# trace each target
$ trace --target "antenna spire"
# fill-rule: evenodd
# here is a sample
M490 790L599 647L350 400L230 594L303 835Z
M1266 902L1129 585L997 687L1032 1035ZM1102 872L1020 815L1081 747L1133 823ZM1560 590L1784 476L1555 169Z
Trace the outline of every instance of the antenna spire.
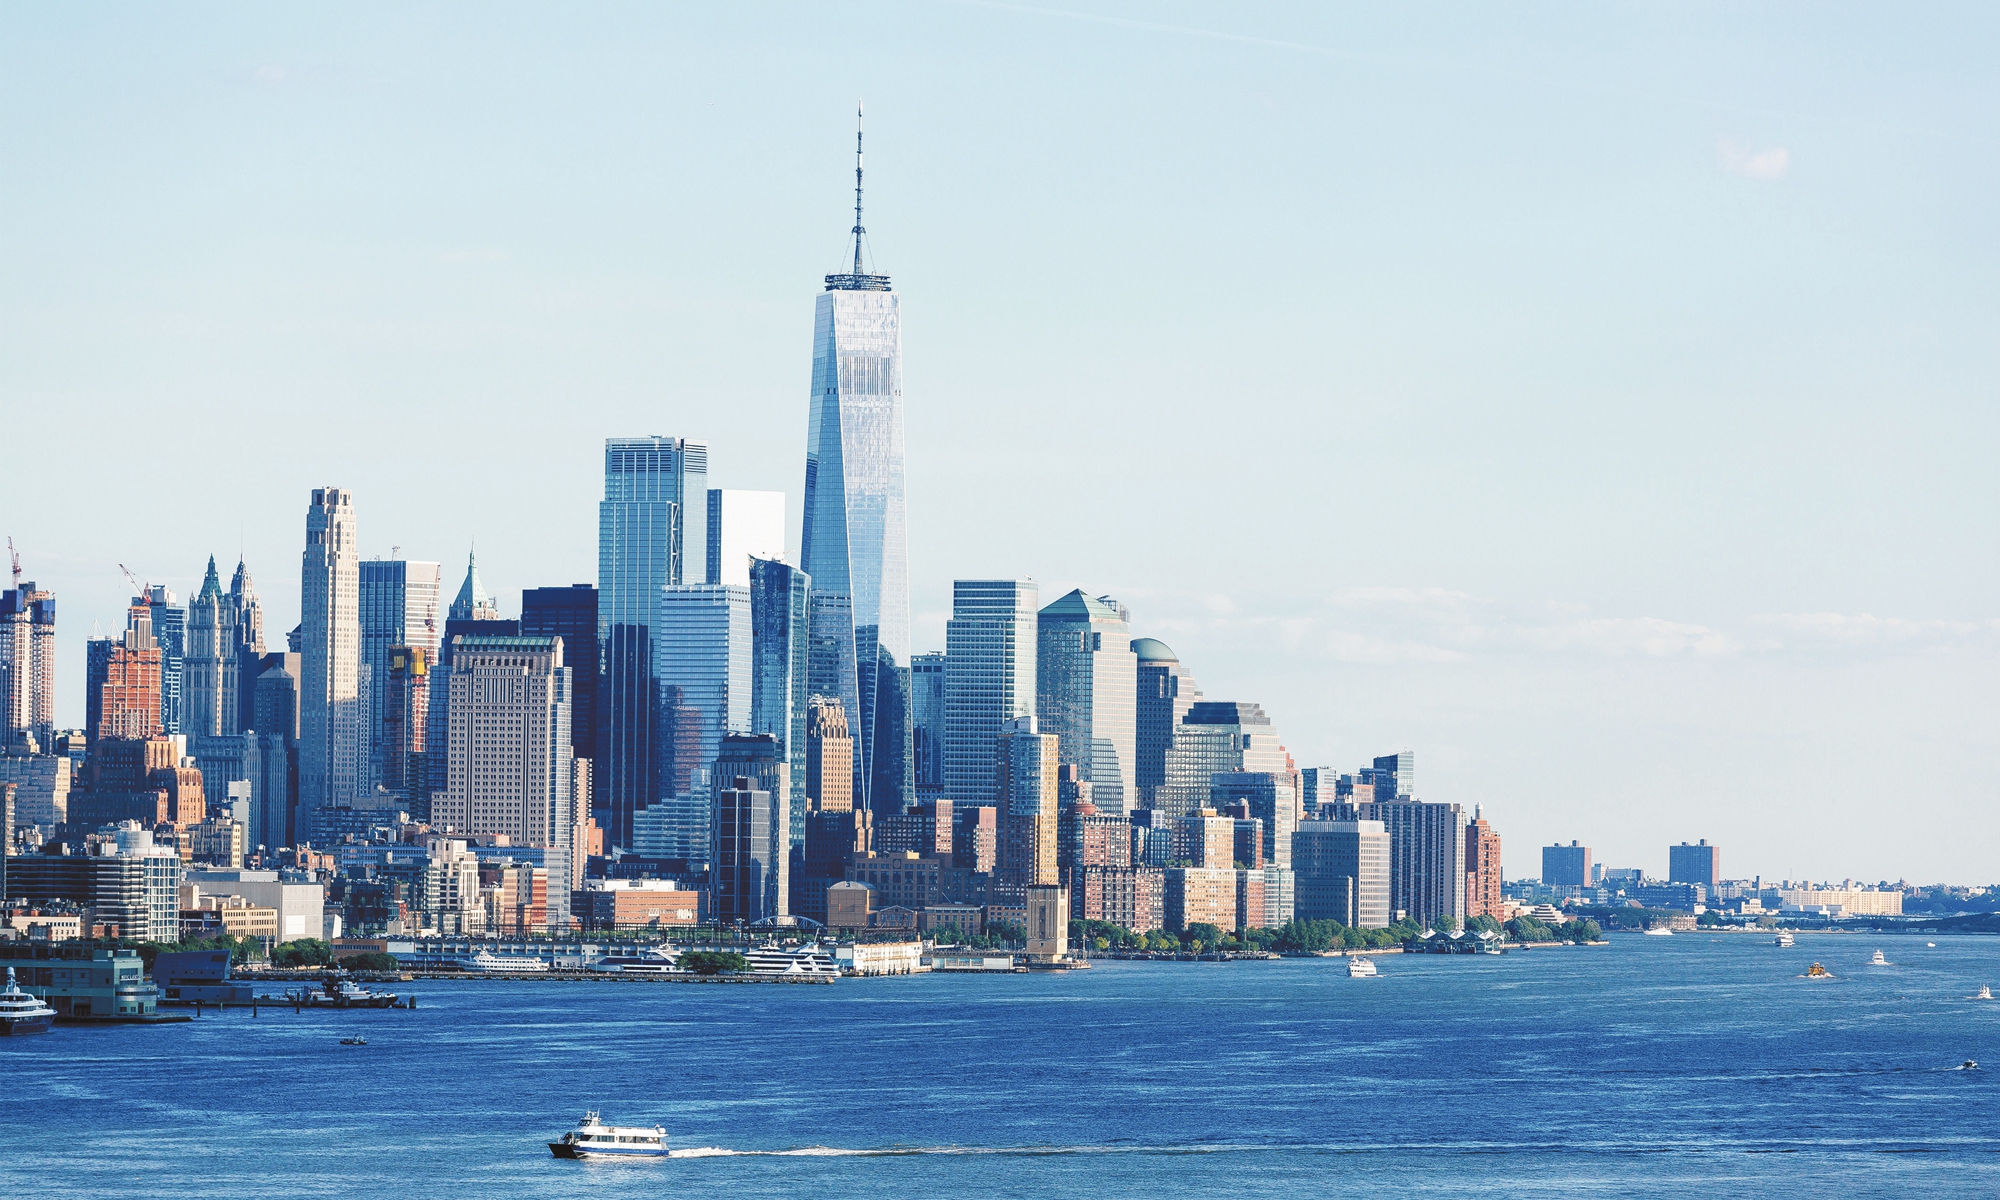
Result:
M863 274L862 243L865 231L862 221L863 167L862 139L863 135L863 104L858 98L857 106L856 187L856 212L855 223L852 233L855 240L853 274L857 276Z

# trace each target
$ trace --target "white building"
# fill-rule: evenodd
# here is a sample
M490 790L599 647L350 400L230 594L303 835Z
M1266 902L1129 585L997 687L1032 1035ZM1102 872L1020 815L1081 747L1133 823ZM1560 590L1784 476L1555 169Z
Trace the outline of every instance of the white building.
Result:
M478 934L484 931L484 910L480 899L478 861L462 839L432 838L427 841L428 861L420 904L424 928L443 934Z
M321 937L325 929L324 886L320 883L282 876L279 871L193 867L185 872L185 882L195 887L201 896L236 896L255 906L274 909L277 913L278 939L282 941Z

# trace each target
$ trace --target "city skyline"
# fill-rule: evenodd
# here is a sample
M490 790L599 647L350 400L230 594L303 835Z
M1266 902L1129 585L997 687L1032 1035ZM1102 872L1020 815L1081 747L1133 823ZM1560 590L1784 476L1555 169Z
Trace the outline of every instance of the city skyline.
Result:
M1984 847L1941 845L1926 831L1976 817L1990 797L1991 536L1965 524L1992 499L1966 466L1990 419L1953 401L1987 369L1956 346L1964 317L1919 300L1902 335L1874 335L1874 308L1839 293L1815 308L1800 298L1825 267L1776 288L1806 261L1785 223L1862 219L1860 252L1834 261L1883 279L1871 256L1905 255L1884 295L1936 280L1971 312L1986 302L1905 228L1962 217L1935 199L1940 169L1853 127L1876 115L1961 140L1978 130L1876 92L1829 116L1761 116L1755 86L1724 80L1701 121L1670 120L1672 106L1617 99L1643 150L1606 150L1627 173L1584 174L1536 141L1523 170L1542 185L1599 180L1652 227L1688 211L1711 279L1644 303L1617 283L1667 268L1601 219L1570 240L1503 205L1493 228L1556 254L1521 295L1495 282L1526 263L1464 234L1421 264L1432 295L1391 289L1379 258L1342 254L1311 229L1368 214L1396 237L1415 233L1348 184L1313 221L1295 198L1281 212L1335 299L1309 310L1315 321L1388 298L1359 324L1390 347L1377 358L1335 334L1338 388L1325 420L1257 397L1322 395L1253 366L1236 430L1209 420L1203 399L1241 384L1222 367L1314 345L1321 325L1284 322L1254 291L1301 294L1217 182L1198 184L1229 251L1209 258L1240 300L1199 347L1184 323L1148 335L1061 299L1024 318L1021 286L942 213L970 181L1020 199L940 143L936 122L880 76L868 81L884 212L871 236L928 327L907 339L924 381L912 406L912 652L939 648L952 579L1034 575L1043 595L1111 595L1133 608L1133 633L1171 644L1214 700L1261 703L1304 763L1357 763L1402 744L1426 753L1426 799L1487 807L1517 848L1582 837L1614 864L1653 859L1661 846L1706 835L1765 876L1971 877ZM230 279L253 283L289 321L362 313L297 297L241 258L219 258L184 303L139 298L106 327L125 352L78 378L24 344L22 397L97 399L109 417L181 405L231 419L257 394L353 404L356 430L276 444L274 416L243 424L239 474L184 484L183 519L120 531L109 511L158 511L156 464L112 446L88 486L27 462L4 513L31 579L59 598L56 725L81 725L82 639L123 627L119 560L186 599L235 540L260 583L274 647L296 620L297 511L306 487L330 481L357 495L364 560L391 552L449 563L478 535L510 616L520 588L589 581L595 460L602 437L661 432L714 446L712 484L797 493L800 289L846 259L830 252L854 89L815 78L797 108L759 118L785 131L782 169L716 181L718 195L756 194L773 246L696 250L690 263L616 275L547 261L557 248L600 262L596 242L551 247L501 209L481 210L466 240L418 220L423 262L350 277L299 244L326 215L309 208L254 228L285 242L306 279L361 289L411 273L481 338L531 325L518 280L554 278L585 288L604 330L549 316L536 371L502 389L418 317L394 305L370 320L422 331L412 342L285 333L253 368L233 373L161 346L147 321L193 321L193 346L220 349ZM275 123L367 113L338 72L277 62L303 46L272 25L272 53L239 43L201 68L234 89L221 104ZM1224 518L1177 492L1117 512L1113 503L1211 439L1238 463L1269 447L1276 477L1249 524L1310 525L1317 536L1288 544ZM1229 80L1254 61L1288 129L1302 112L1343 110L1296 67L1304 51L1223 48L1214 38L1063 24L1091 45L1179 54ZM425 440L508 471L517 441L545 459L532 497L494 499L472 464L429 479L371 451L383 380ZM1436 327L1456 354L1494 347L1464 310L1505 296L1528 306L1490 392L1449 383L1410 355L1412 330ZM949 423L998 400L986 351L997 333L1013 369L1046 372L1061 402L1029 399L1019 433ZM725 279L715 303L744 322L709 351L715 318L691 312L677 331L651 291L636 322L611 299L694 278ZM78 295L33 254L5 298L26 319L31 287L53 288L53 311L16 324L76 340ZM1913 822L1859 845L1847 830L1887 787L1920 794ZM1156 278L1125 255L1063 242L1066 281L1126 273L1135 292ZM1769 327L1750 302L1809 310L1840 335L1782 324L1768 357L1718 325ZM77 186L61 171L10 204L63 247L78 233L43 210ZM603 390L586 423L565 403L561 429L481 420ZM1205 130L1265 139L1256 103L1234 94ZM1612 315L1658 317L1644 338L1577 314L1592 289L1610 289ZM394 246L400 219L391 211L340 233L370 247ZM1907 168L1925 185L1894 196L1867 187L1866 166ZM1760 402L1787 369L1823 401L1807 407ZM1831 94L1789 57L1775 67L1815 104ZM1008 230L1053 232L1061 214L1039 203ZM1391 49L1366 25L1351 30L1373 72ZM1593 245L1627 256L1628 272L1571 261ZM627 349L572 382L556 373L607 347ZM479 271L509 299L482 303L460 290ZM990 14L972 17L1014 38L1044 27ZM983 525L969 496L1021 502ZM1184 387L1144 361L1187 355ZM1624 444L1658 433L1661 458L1631 458ZM87 276L109 286L129 269L93 258ZM373 61L364 47L333 45L320 61ZM1672 211L1643 207L1637 178L1663 190ZM1081 355L1060 321L1082 320L1095 351ZM1094 424L1092 389L1106 390L1116 425ZM1078 528L1062 518L1081 499L1103 509ZM1591 80L1561 70L1550 87L1571 96ZM1912 351L1902 337L1944 339L1947 355ZM1054 160L1075 169L1081 144L1059 138ZM1101 98L1078 109L1091 129L1109 119ZM1084 436L1051 440L1058 419L1084 422ZM1598 383L1547 371L1582 360ZM693 163L734 152L695 140ZM1273 39L1328 45L1325 28ZM1637 377L1660 370L1673 385L1647 392ZM1503 408L1545 444L1503 429ZM1513 406L1550 378L1552 399ZM630 352L668 329L660 354ZM1142 228L1170 213L1139 204ZM415 87L392 60L391 86Z

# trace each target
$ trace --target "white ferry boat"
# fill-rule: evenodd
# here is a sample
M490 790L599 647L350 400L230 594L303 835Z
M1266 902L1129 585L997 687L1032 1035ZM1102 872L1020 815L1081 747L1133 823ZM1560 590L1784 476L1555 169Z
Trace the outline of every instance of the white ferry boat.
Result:
M669 1155L668 1140L662 1127L621 1127L602 1124L598 1111L590 1110L576 1129L564 1133L559 1140L547 1143L553 1155L560 1158L578 1159L599 1157L610 1158L663 1158Z
M549 964L542 959L523 956L499 956L483 950L471 958L458 960L462 969L489 972L545 972L550 969Z
M10 966L7 970L6 988L0 992L0 1035L32 1034L48 1031L58 1014L40 998L21 990L17 985L15 969Z
M1874 966L1883 966L1892 965L1885 957L1882 951L1879 948L1874 950L1869 965Z
M1644 930L1644 935L1649 936L1673 936L1673 930L1665 926L1658 926Z
M1373 978L1379 976L1379 970L1372 959L1364 956L1349 956L1347 967L1349 978Z
M817 944L794 949L788 949L771 946L752 948L742 952L754 974L764 975L840 977L840 969L826 949Z
M1789 932L1779 932L1775 939L1775 945L1780 948L1791 948L1795 946L1795 937Z

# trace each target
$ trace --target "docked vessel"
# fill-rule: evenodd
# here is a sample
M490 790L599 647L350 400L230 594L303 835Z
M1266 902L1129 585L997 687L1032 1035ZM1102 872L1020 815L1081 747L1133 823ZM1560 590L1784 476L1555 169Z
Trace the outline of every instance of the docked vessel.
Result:
M371 989L349 980L327 980L316 989L309 987L286 994L288 1001L308 1007L345 1009L368 1008L386 1009L396 1005L399 998L396 993Z
M1789 932L1779 932L1775 939L1775 945L1780 948L1792 948L1795 944L1795 937Z
M459 959L461 969L489 972L547 972L550 968L548 963L541 959L522 956L497 956L485 950L468 959Z
M1874 966L1884 966L1891 965L1879 948L1874 950L1869 965Z
M559 1140L547 1143L553 1155L560 1158L579 1159L599 1157L614 1158L663 1158L669 1155L668 1140L662 1127L624 1127L605 1125L596 1110L587 1112L577 1129L565 1132Z
M831 956L823 947L816 944L794 950L771 946L749 949L743 952L753 973L763 975L839 977L840 969Z
M1350 978L1373 978L1379 976L1379 971L1372 959L1360 956L1350 956L1348 960L1348 974Z
M32 1034L49 1031L57 1014L55 1010L38 997L23 991L17 985L15 969L11 966L7 970L6 988L0 992L0 1035Z

